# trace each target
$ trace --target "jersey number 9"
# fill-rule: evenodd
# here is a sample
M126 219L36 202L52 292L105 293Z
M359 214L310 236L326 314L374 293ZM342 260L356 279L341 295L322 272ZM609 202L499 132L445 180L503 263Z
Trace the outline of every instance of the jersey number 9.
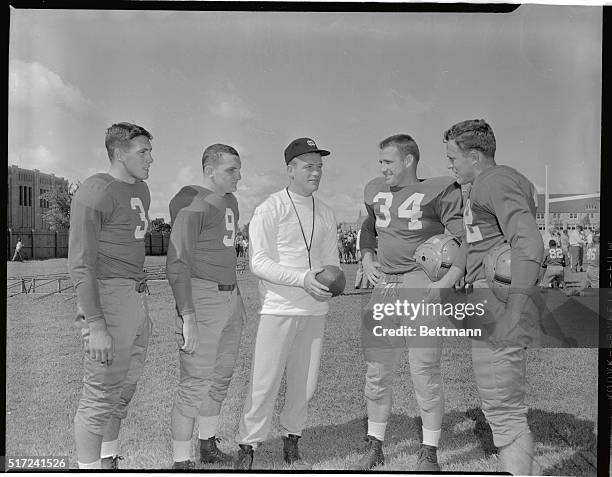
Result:
M225 224L227 232L223 238L223 244L228 247L233 247L235 238L235 219L234 214L232 209L226 207L225 216Z

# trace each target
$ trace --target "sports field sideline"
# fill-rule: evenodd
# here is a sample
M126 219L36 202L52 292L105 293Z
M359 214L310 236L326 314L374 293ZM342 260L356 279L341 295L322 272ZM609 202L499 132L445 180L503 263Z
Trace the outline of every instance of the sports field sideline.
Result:
M82 369L80 336L73 324L75 301L70 294L62 293L44 297L20 294L7 300L7 365L6 444L7 456L69 456L70 468L76 468L72 422L81 388ZM530 407L529 422L535 438L538 464L542 475L596 475L597 353L595 349L546 349L529 351L527 400ZM332 299L327 322L319 385L309 409L309 420L300 446L306 459L314 464L314 470L343 469L359 455L365 434L364 365L359 343L361 294L352 288L356 265L342 265L347 274L347 295ZM144 373L120 435L121 468L168 469L171 465L170 412L178 376L178 362L174 333L174 299L166 281L150 283L150 307L154 328ZM496 459L491 433L479 408L478 398L472 373L468 343L450 338L443 355L443 376L446 398L446 409L439 455L442 471L495 471ZM420 423L410 380L406 352L394 384L394 406L386 443L387 463L381 470L412 470L420 439ZM219 446L223 451L232 452L237 448L233 441L245 395L257 321L258 298L256 282L248 270L238 276L249 318L233 380L222 410L219 436L223 439ZM253 469L285 469L276 419L272 435L256 453ZM66 271L66 259L38 262L8 263L7 276L62 273ZM146 266L164 265L166 257L147 257ZM282 388L277 410L284 397Z

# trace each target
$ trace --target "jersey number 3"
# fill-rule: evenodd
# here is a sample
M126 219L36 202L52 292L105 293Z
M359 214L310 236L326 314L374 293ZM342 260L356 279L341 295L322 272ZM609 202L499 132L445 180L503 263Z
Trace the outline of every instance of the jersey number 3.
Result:
M226 207L225 216L225 225L227 232L223 238L223 244L228 247L233 247L235 238L235 219L234 214L232 209Z
M409 218L408 230L419 230L423 227L421 219L423 213L420 207L424 194L420 193L414 193L409 197L398 207L397 214L398 218ZM390 210L393 200L393 196L391 192L379 192L373 199L373 203L379 203L379 214L377 214L376 227L383 228L388 227L391 221L391 214Z
M140 198L136 197L132 197L130 202L132 210L137 210L140 218L144 224L143 226L139 225L135 228L134 235L136 239L143 239L148 229L149 223L147 219L146 214L144 207Z

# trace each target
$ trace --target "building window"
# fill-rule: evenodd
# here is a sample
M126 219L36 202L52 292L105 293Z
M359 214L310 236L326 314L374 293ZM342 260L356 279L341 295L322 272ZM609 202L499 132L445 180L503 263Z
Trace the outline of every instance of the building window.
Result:
M30 187L28 187L28 206L32 207L32 188Z
M23 187L21 186L19 186L19 205L22 206L23 204Z
M40 189L40 200L39 200L41 209L42 208L49 208L49 202L45 198L41 197L49 191L45 189Z

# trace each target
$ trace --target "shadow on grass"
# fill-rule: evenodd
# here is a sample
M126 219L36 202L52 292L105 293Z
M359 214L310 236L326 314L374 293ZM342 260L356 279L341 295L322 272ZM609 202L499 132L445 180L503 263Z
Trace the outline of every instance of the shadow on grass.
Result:
M571 414L529 409L528 421L537 445L549 448L554 457L547 457L546 453L536 456L542 475L570 475L575 476L596 475L596 439L593 422L577 418ZM453 411L446 413L444 417L440 455L451 453L452 459L444 459L448 465L465 463L464 471L477 470L473 467L477 461L488 458L497 453L491 430L480 408L472 408L465 411ZM313 464L335 462L334 468L349 464L363 451L367 425L367 418L358 418L343 424L320 426L306 429L300 443L301 452L306 460ZM416 455L422 437L420 417L397 414L392 414L386 431L385 452L388 462L404 454ZM255 468L283 468L282 457L282 439L278 437L266 441L256 452Z

